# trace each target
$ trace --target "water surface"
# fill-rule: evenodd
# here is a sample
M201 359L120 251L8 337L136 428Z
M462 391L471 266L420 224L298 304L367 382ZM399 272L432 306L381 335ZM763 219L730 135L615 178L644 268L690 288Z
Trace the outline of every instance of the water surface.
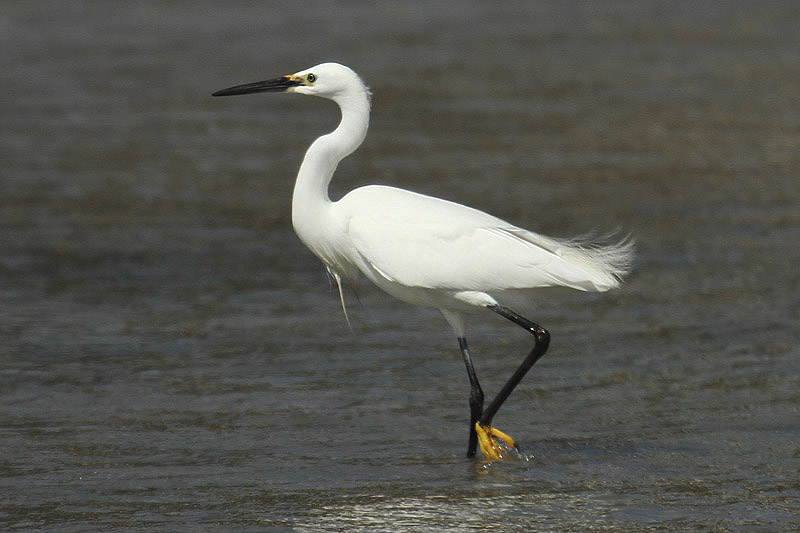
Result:
M800 334L800 183L799 10L794 3L700 5L646 2L575 6L508 1L500 6L416 3L241 5L183 2L118 5L78 2L57 11L44 1L0 6L0 57L4 74L0 137L0 522L8 531L172 531L625 530L790 531L800 515ZM361 150L341 164L332 187L333 197L366 182L396 185L469 204L540 232L561 236L623 228L639 242L636 270L621 291L599 295L544 292L532 316L554 335L551 348L494 420L521 441L525 456L494 465L465 459L468 385L455 340L437 312L400 304L364 285L348 297L355 335L349 332L320 263L295 239L288 219L293 178L308 143L336 125L337 109L328 102L280 94L213 100L209 93L230 85L286 74L325 60L339 60L359 70L375 94L371 132ZM496 391L529 348L529 338L497 316L475 315L468 334L486 393Z

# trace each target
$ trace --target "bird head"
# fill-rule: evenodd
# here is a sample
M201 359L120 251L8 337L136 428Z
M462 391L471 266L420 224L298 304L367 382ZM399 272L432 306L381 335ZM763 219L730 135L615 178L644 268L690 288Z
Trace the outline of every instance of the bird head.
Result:
M369 98L369 91L357 74L350 68L337 63L323 63L313 67L291 74L267 80L235 86L215 92L212 96L225 96L245 94L260 92L290 92L327 98L341 103L341 100L355 94L365 94Z

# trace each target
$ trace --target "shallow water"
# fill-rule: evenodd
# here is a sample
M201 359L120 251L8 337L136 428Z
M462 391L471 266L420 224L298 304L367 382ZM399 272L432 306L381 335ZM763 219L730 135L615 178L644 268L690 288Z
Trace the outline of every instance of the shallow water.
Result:
M43 1L0 6L0 56L4 73L0 146L0 522L4 530L336 531L461 530L795 530L800 512L800 271L800 69L800 11L794 3L728 3L711 7L646 2L575 6L507 2L500 6L292 3L284 7L180 2L117 5L77 2L59 11ZM465 459L468 385L455 341L438 313L399 304L364 285L348 297L355 334L350 334L319 262L295 239L288 220L293 176L310 140L336 125L336 108L327 102L277 94L212 100L214 89L291 72L331 58L354 66L375 92L372 127L364 147L339 166L332 195L369 182L393 184L467 203L537 231L561 237L622 227L638 240L637 269L621 291L599 295L544 292L532 317L552 331L552 346L494 420L521 442L524 456L491 465ZM525 353L530 339L497 316L474 316L468 333L480 378L491 396Z

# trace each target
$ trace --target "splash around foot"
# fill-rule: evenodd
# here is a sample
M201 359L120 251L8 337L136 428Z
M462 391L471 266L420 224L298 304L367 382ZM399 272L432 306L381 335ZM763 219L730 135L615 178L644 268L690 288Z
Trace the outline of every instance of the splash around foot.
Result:
M497 461L505 459L511 456L515 456L520 454L520 449L511 436L497 429L487 425L481 425L479 422L475 422L475 429L481 451L488 461ZM510 452L516 452L514 455Z

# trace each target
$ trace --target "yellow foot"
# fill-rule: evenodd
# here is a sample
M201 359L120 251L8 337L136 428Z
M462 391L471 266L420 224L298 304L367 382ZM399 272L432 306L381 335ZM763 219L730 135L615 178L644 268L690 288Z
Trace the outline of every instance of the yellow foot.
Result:
M477 434L481 451L487 459L491 461L500 460L512 449L519 451L519 450L512 437L497 429L490 426L482 426L479 422L475 422L475 429Z

